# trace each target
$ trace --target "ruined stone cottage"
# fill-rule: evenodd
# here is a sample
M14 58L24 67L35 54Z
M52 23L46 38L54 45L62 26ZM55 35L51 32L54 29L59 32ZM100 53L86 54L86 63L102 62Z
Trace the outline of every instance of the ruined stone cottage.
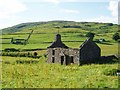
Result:
M84 42L83 43L80 47L81 48L70 48L63 43L61 39L61 35L59 34L57 34L56 37L55 41L47 48L48 57L47 55L48 58L47 59L48 64L49 63L60 63L62 66L63 64L67 65L72 63L80 65L82 63L80 62L87 61L85 62L89 61L96 60L94 59L100 58L101 54L101 51L99 47L96 43L92 41L93 40L89 38Z

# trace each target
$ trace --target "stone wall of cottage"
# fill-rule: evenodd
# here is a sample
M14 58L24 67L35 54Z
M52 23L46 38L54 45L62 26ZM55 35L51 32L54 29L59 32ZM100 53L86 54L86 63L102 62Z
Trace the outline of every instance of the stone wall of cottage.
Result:
M80 53L79 55L79 49L72 49L58 48L48 48L47 54L48 52L48 58L47 62L50 63L60 63L62 65L63 64L67 65L73 63L79 64L79 57Z
M85 61L89 62L94 60L100 58L101 54L101 50L100 49L96 44L91 41L88 41L84 46L80 48L80 61Z

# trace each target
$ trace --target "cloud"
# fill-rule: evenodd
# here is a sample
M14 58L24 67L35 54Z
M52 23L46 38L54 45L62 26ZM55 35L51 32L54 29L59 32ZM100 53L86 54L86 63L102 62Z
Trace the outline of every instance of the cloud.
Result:
M50 3L57 4L61 3L61 0L19 0L21 1L27 3L25 2L30 3L36 2L39 3Z
M48 2L56 4L59 4L60 2L60 0L44 0L44 2Z
M111 0L21 0L19 1L28 2L48 2L56 4L58 4L62 2L109 2ZM117 1L119 0L115 0L113 1Z
M63 12L67 13L71 13L78 14L80 12L76 10L64 9Z
M118 1L113 1L113 0L109 2L108 10L112 11L111 12L111 15L115 17L119 16L118 15Z
M13 15L24 11L27 10L27 7L25 6L26 5L17 0L0 0L0 19L7 18L11 18L9 17Z
M88 21L93 22L98 22L109 23L113 23L118 24L119 23L118 20L118 0L110 0L109 3L109 4L107 8L111 13L111 16L99 16L92 19L87 19Z
M92 22L96 22L109 23L113 23L117 24L118 22L118 18L116 17L103 16L98 16L100 17L96 17L92 19L86 19L86 21Z
M18 0L0 0L0 29L15 25L16 24L20 23L22 21L18 15L18 14L27 10L27 9L26 5Z

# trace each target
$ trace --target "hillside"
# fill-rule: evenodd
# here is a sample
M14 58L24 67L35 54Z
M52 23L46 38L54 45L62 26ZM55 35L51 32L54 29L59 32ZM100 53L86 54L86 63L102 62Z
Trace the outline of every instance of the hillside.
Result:
M102 54L105 55L112 54L116 54L117 52L117 43L113 40L112 39L113 34L118 31L118 26L115 24L109 23L105 23L87 22L83 22L65 21L50 21L46 22L41 22L25 23L21 24L11 27L1 30L3 31L2 38L2 46L1 50L3 50L7 48L12 48L24 50L36 50L45 49L53 42L55 38L55 34L59 32L61 34L62 38L62 40L68 47L73 48L79 48L81 44L85 41L87 37L86 38L86 33L91 32L95 33L94 41L100 46L102 50ZM32 30L34 30L29 40L27 45L11 44L11 42L12 38L17 39L23 39L21 40L27 39L27 38ZM105 39L105 42L100 43L97 41L101 38ZM114 50L108 48L113 48L114 46ZM107 52L106 54L106 50L108 50Z
M42 29L47 28L49 29L54 28L76 28L88 31L92 31L94 32L98 31L100 33L115 32L112 30L115 30L116 32L117 26L116 24L108 23L104 23L88 22L82 22L66 21L49 21L47 22L36 22L24 23L20 24L10 27L3 29L2 30L2 34L8 34L12 33L21 32L28 29L28 30L30 29L34 29L36 30L40 28Z

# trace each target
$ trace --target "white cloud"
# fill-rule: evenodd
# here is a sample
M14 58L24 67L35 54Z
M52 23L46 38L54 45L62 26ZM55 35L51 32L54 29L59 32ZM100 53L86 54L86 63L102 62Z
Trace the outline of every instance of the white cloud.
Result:
M19 16L17 15L20 13L26 10L27 10L27 9L26 5L18 0L0 0L0 29L8 27L16 24L20 23L21 20Z
M92 19L87 19L88 21L93 22L98 22L109 23L113 23L118 24L119 23L118 20L118 0L110 0L109 3L109 4L107 8L110 12L111 10L111 16L102 16L96 17Z
M118 15L118 2L116 1L111 0L109 3L108 10L112 11L111 12L111 15L115 17L119 16Z
M50 3L57 4L61 3L61 0L21 0L19 1L30 3L36 2L41 3Z
M19 1L28 2L50 2L56 4L58 4L62 2L109 2L111 0L21 0ZM117 1L119 0L115 0L113 1Z
M43 0L44 2L48 2L56 4L59 4L60 2L60 0Z
M110 23L114 23L117 24L118 22L118 18L116 17L103 16L99 16L101 17L97 17L92 19L86 19L86 21L95 22Z
M26 10L27 9L25 5L19 1L17 0L0 0L0 19L6 18L10 18L10 16L15 14Z
M21 17L16 15L12 15L8 18L6 18L0 19L0 29L1 29L13 26L14 25L21 24L19 23L24 23L25 22L24 18Z
M76 10L64 9L63 12L67 13L71 13L78 14L80 12Z

